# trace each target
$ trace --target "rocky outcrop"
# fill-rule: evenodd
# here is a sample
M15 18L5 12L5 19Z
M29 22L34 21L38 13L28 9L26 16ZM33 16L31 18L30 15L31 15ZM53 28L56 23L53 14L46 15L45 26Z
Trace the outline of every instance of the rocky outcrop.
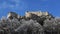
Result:
M60 19L56 19L54 16L47 12L26 12L25 16L21 16L14 12L9 12L6 19L5 17L3 18L1 18L0 23L0 34L60 34Z

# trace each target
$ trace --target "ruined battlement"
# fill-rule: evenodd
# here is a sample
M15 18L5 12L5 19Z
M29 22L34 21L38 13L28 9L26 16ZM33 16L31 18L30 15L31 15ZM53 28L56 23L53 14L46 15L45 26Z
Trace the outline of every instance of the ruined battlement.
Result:
M34 15L40 16L45 15L46 16L50 14L48 12L44 12L38 11L40 12L25 12L25 16L28 17L32 16L30 15L32 14L36 14Z

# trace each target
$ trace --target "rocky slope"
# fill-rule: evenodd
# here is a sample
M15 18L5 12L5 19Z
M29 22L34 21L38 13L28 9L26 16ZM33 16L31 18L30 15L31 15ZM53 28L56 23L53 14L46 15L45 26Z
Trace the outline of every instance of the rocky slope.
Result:
M0 34L60 34L60 18L58 19L57 19L52 15L47 12L27 12L25 16L21 16L17 14L14 12L9 12L7 16L7 18L3 17L0 19Z

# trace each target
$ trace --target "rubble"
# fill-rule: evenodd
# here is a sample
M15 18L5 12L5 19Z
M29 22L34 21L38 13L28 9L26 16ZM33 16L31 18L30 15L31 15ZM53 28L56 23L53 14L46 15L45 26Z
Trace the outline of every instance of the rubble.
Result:
M60 24L58 23L60 23L57 19L53 19L49 20L48 19L44 21L44 26L43 24L44 28L44 29L46 33L46 34L50 33L48 34L60 34Z

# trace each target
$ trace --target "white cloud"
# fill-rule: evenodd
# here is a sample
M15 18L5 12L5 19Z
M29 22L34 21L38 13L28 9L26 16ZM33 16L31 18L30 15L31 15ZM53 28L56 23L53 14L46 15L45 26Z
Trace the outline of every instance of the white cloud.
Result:
M27 8L27 4L20 0L7 0L9 1L5 1L1 4L0 8L7 9L5 8L10 8L10 10L23 10ZM10 2L15 3L15 5L13 4L9 4L12 3Z

